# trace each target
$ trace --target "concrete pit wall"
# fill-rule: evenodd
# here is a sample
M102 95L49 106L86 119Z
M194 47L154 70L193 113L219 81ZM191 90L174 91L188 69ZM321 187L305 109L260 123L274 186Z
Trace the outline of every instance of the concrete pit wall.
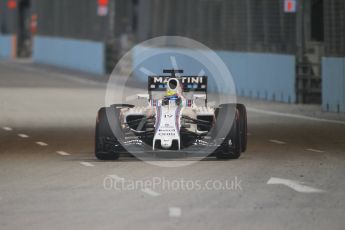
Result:
M72 39L52 37L37 36L34 38L33 53L33 60L34 62L52 65L96 74L105 74L105 48L103 42L97 42L93 41Z
M322 60L322 108L324 111L337 112L345 112L345 58L327 57L323 57Z
M0 57L3 58L11 58L13 55L13 42L14 36L9 34L10 35L0 34Z

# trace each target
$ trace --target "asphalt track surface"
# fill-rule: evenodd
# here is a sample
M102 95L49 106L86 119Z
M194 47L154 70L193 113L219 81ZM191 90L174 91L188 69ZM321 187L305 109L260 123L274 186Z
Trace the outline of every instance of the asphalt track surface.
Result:
M97 161L93 155L95 114L98 108L104 104L105 85L67 74L25 65L1 61L0 66L0 229L208 229L345 229L345 124L341 122L330 122L294 116L285 112L276 113L275 108L291 107L276 103L248 102L249 141L247 152L238 160L220 161L210 158L182 167L160 167L132 158L123 158L118 161ZM154 180L155 186L150 185Z

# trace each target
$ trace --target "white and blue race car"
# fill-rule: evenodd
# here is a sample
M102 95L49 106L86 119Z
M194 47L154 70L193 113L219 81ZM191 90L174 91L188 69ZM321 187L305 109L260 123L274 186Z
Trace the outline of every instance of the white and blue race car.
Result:
M154 76L148 76L148 94L138 94L138 99L145 100L145 106L136 106L129 104L115 104L109 107L104 107L99 110L96 121L95 144L95 156L101 160L112 160L117 159L124 154L134 155L139 154L153 154L168 155L172 152L191 155L203 154L209 156L214 155L219 159L237 159L246 150L247 142L247 120L246 109L244 105L231 103L214 106L207 106L207 76L182 76L183 70L164 70L163 73L170 75Z

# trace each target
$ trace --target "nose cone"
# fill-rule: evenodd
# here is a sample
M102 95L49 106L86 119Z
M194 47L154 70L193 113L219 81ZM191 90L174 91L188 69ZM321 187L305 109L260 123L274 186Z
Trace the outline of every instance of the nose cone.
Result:
M170 139L162 139L161 142L161 147L165 149L167 149L171 148L172 144L172 140Z

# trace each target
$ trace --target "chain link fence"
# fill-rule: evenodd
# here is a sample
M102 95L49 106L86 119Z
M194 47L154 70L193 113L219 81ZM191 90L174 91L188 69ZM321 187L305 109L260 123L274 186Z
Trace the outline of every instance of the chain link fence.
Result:
M11 34L15 33L17 28L16 21L17 13L15 9L9 10L7 6L8 0L0 0L0 33L3 34Z
M177 35L186 36L197 40L215 49L222 49L238 51L274 52L281 53L294 53L296 41L296 15L284 13L284 0L175 0L140 0L140 6L146 10L140 10L139 29L141 26L146 29L138 32L139 40L144 40L153 37L163 35Z
M209 46L214 49L251 52L266 52L296 54L297 50L296 45L297 13L284 13L284 0L140 0L109 0L107 16L101 16L97 14L98 5L97 0L31 0L31 13L38 15L38 23L37 34L46 36L93 40L113 43L124 34L130 34L137 42L161 35L180 35L195 39ZM345 0L323 0L324 26L324 38L325 56L345 56ZM0 0L0 33L5 34L16 33L18 13L16 9L10 10L6 7L8 0ZM17 0L18 4L23 0ZM312 2L321 0L309 0Z
M324 5L324 9L325 39L324 43L325 45L325 56L345 56L345 0L327 0Z
M77 39L100 40L105 40L107 35L108 17L101 17L97 15L97 0L82 0L84 1L76 0L34 0L32 12L38 15L38 25L37 29L39 35L75 38Z
M98 14L98 0L33 0L33 13L38 15L38 35L65 37L79 39L84 39L100 41L108 41L114 39L123 33L130 32L133 22L132 23L133 13L133 7L136 0L109 0L107 7L107 13L102 16Z

